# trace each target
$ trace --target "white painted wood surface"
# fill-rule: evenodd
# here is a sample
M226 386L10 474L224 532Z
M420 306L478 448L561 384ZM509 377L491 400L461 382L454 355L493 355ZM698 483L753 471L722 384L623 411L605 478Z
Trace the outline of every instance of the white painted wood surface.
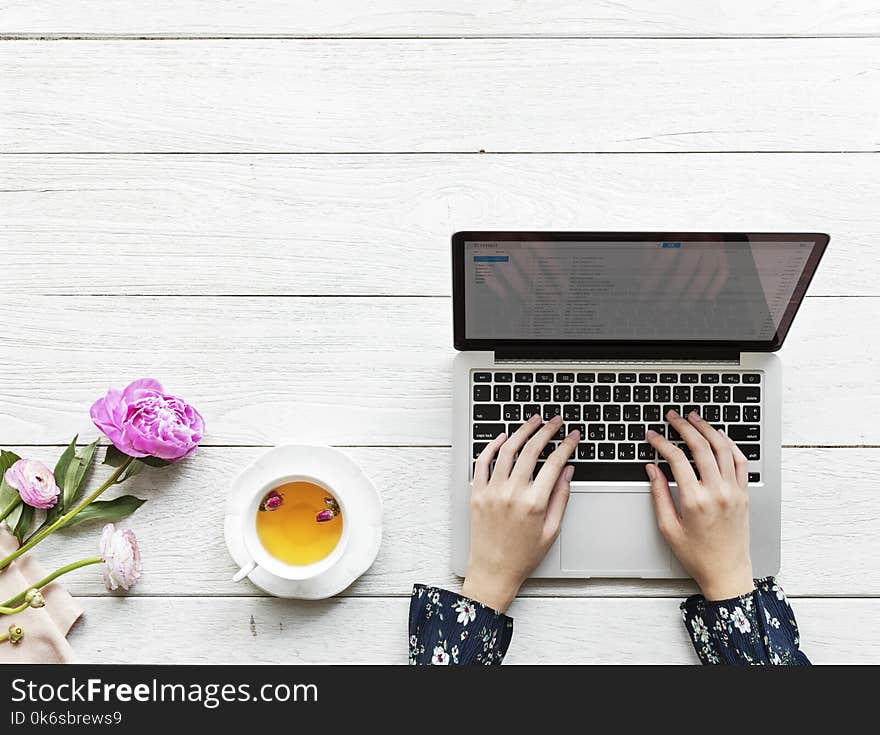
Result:
M73 3L62 0L7 0L0 9L0 31L3 35L76 36L225 36L362 37L512 36L517 37L576 36L710 37L719 36L857 36L880 32L880 10L869 0L811 0L808 11L793 3L756 0L621 2L606 0L529 0L492 0L475 3L471 0L414 3L407 0L337 0L331 3L268 0L119 0L109 3L98 0L83 0Z
M833 242L786 345L782 583L792 597L808 653L817 662L879 662L880 435L874 418L880 403L877 183L880 179L880 10L866 0L797 4L724 1L408 3L398 0L303 3L188 0L114 3L17 0L0 4L0 245L5 286L0 294L0 444L51 462L74 432L93 437L87 406L109 386L152 374L202 409L210 429L202 452L177 468L145 472L123 489L150 500L132 519L144 545L145 577L128 598L106 594L93 568L66 578L87 611L71 638L83 662L404 662L407 595L414 580L456 587L449 569L450 360L449 234L458 229L799 229L831 232ZM316 604L274 600L245 583L233 585L220 522L228 480L267 445L286 440L342 444L377 483L385 501L385 542L374 567L337 599ZM676 607L689 583L597 580L530 583L513 609L517 628L509 662L694 662ZM99 528L84 526L46 541L38 553L48 566L93 553Z
M314 155L6 156L0 167L0 211L6 215L0 238L7 279L31 294L326 295L450 295L449 237L462 229L730 230L831 232L833 241L810 289L810 295L880 296L880 281L872 268L880 235L876 210L880 164L877 154L518 155ZM71 278L72 260L87 278Z
M560 39L244 40L142 41L138 40L20 41L0 44L4 96L0 97L0 152L284 152L637 151L876 151L880 118L876 100L880 38L845 39L742 39L735 53L731 40Z

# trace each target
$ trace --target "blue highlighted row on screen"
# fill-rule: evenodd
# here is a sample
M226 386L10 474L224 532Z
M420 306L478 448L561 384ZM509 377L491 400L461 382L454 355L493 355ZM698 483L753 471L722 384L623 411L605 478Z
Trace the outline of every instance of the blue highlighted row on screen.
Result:
M509 256L505 255L474 255L474 262L509 262Z
M662 248L680 248L681 246L681 242L662 242Z

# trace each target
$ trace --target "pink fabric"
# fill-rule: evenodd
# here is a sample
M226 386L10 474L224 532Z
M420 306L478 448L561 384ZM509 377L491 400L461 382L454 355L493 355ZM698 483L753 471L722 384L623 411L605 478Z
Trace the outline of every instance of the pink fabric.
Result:
M69 663L74 661L75 654L66 637L70 629L83 612L78 602L68 593L59 580L46 587L43 591L46 603L45 607L37 609L28 608L24 611L12 616L0 616L0 632L5 633L11 623L16 623L24 628L24 638L15 646L8 641L0 643L0 665L19 663ZM0 604L46 576L47 572L31 554L25 554L0 573ZM17 541L4 526L0 526L0 559L18 548Z

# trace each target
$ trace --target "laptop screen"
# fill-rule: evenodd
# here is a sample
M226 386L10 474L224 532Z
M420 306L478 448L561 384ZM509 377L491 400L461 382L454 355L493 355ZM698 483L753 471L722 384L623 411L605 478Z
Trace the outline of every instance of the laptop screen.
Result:
M464 338L479 341L635 341L771 343L785 331L821 253L816 235L734 235L689 233L676 237L615 233L604 240L599 232L579 240L574 233L531 233L535 239L524 239L525 232L513 239L503 233L466 233L475 237L463 240Z

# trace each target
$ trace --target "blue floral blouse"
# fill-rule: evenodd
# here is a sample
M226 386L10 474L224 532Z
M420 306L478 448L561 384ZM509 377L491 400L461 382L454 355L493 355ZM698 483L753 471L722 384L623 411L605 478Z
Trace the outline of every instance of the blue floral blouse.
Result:
M782 590L772 577L755 580L755 590L748 594L726 600L709 602L701 595L693 595L681 604L683 620L698 657L703 664L737 664L808 665L810 660L799 650L799 636L794 614ZM502 662L512 637L513 619L474 600L439 588L415 585L412 593L409 622L409 662L415 665L481 664L496 665Z

